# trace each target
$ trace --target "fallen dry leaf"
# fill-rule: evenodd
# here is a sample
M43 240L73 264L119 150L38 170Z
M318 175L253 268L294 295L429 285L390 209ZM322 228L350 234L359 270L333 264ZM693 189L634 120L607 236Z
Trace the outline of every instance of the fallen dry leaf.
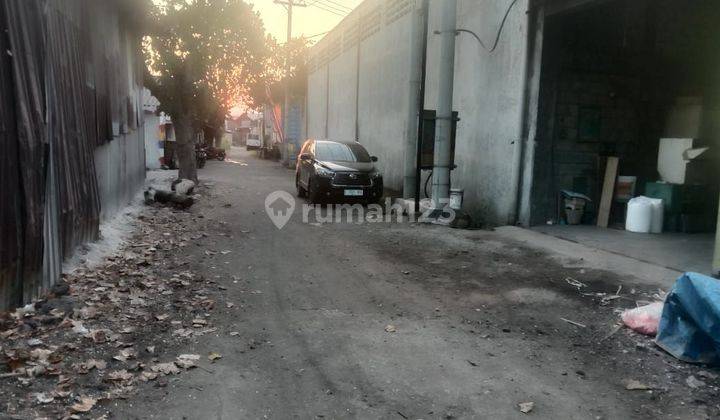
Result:
M45 349L41 349L37 348L39 349L34 349L30 351L30 355L33 360L36 360L42 362L47 362L53 352L52 350Z
M195 367L196 367L197 363L200 359L200 355L194 354L180 354L176 359L176 364L180 367L185 369L189 369Z
M518 404L519 409L522 413L527 414L531 412L534 408L534 402L522 402Z
M649 390L653 388L648 385L640 382L640 381L633 379L629 379L624 381L626 391L627 390Z
M98 343L102 343L106 342L108 338L107 335L106 331L101 329L99 330L91 330L89 334L93 341L93 342Z
M145 382L149 381L154 380L158 377L158 373L156 372L149 372L145 371L140 374L139 378L143 381Z
M107 364L106 362L102 360L92 359L88 359L84 364L84 366L88 371L93 369L94 368L99 370L103 370L106 368Z
M134 375L123 368L122 370L113 371L109 373L108 374L106 378L107 380L112 381L128 381L132 379L133 379Z
M137 353L134 349L130 348L126 348L121 350L118 354L113 357L113 359L123 362L136 357Z
M151 371L164 374L164 375L175 374L179 373L181 371L174 362L168 362L166 363L159 363L154 365L150 367Z
M45 393L36 393L35 396L37 401L42 404L47 404L53 401L54 397Z
M71 321L72 325L73 325L72 330L74 332L81 335L89 334L89 330L85 327L83 325L81 321Z
M79 401L70 407L71 411L78 413L82 413L89 412L94 406L97 403L97 399L87 396L80 396Z
M207 321L204 319L200 318L196 318L194 319L193 319L192 323L194 327L204 326L207 325Z

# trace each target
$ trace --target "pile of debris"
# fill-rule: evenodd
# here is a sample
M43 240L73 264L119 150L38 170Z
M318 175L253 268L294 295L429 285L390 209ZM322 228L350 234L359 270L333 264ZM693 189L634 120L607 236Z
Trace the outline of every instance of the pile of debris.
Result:
M92 411L94 417L108 415L104 401L131 396L143 383L166 386L169 378L197 365L202 357L195 354L178 354L183 342L215 331L210 322L219 291L212 281L188 269L182 249L202 239L206 221L203 217L169 207L152 206L138 217L136 233L128 243L98 267L78 269L64 277L45 298L0 317L0 393L3 397L0 403L0 418L29 418L48 417L77 418Z
M171 191L168 191L151 187L144 191L144 196L145 204L150 205L157 203L164 205L172 206L179 209L186 209L193 205L199 195L193 195L194 189L196 185L193 181L185 179L176 179L171 186Z

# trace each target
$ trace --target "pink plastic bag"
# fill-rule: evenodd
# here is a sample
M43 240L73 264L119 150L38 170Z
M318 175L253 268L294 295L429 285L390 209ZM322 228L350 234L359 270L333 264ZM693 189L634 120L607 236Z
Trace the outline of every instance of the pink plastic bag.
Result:
M624 324L635 331L646 335L655 336L658 330L658 327L664 304L664 302L656 302L651 304L632 309L627 310L622 313L621 317Z

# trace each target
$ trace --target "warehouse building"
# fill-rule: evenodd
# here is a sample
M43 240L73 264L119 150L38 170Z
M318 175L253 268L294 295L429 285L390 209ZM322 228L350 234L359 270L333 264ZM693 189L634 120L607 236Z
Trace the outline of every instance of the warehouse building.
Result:
M720 38L720 4L706 0L506 0L458 0L455 54L453 107L458 113L451 186L464 189L464 209L486 224L519 224L578 241L601 242L615 246L637 238L637 249L658 246L655 258L662 260L662 253L677 247L678 239L697 252L677 262L698 260L697 270L709 271L718 200L717 169L720 135L720 58L713 43ZM309 66L307 112L308 136L318 138L357 139L378 157L388 187L413 198L406 182L416 149L420 110L435 110L438 96L439 25L442 0L366 0L312 49ZM605 218L609 227L623 227L629 197L645 194L665 199L664 235L629 237L594 227ZM564 190L587 197L577 228L565 226L568 220ZM625 182L612 188L603 200L605 178ZM609 172L608 161L617 161L617 169ZM422 171L421 186L431 172Z

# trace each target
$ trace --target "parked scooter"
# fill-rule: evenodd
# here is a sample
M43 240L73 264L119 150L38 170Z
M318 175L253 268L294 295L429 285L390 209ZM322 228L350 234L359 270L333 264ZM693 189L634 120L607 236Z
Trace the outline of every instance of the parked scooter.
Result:
M207 149L207 158L210 159L215 159L219 161L224 161L226 157L226 153L224 149L220 148L217 148L210 146Z
M196 151L195 149L196 158L196 162L197 168L203 168L205 165L208 157L206 149L200 145L196 145Z

